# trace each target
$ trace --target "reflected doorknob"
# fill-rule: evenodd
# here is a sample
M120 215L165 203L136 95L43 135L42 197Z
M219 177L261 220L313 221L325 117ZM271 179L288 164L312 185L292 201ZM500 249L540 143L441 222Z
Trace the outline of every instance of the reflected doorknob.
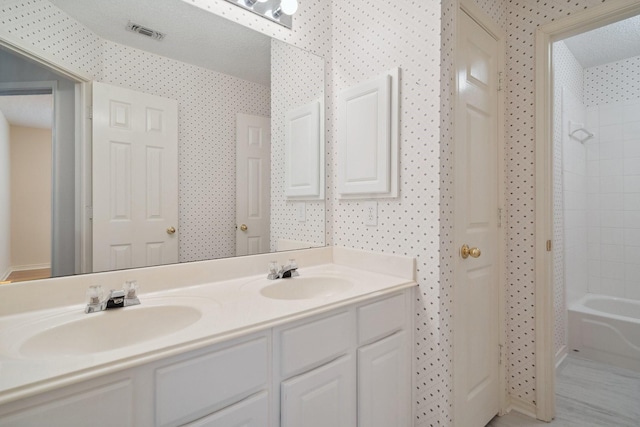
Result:
M171 226L172 227L167 228L166 232L171 235L175 233L176 231L175 227Z
M481 253L480 249L476 247L471 248L466 244L464 244L461 249L460 252L462 258L465 259L471 256L472 258L476 258L480 257Z
M242 231L247 231L248 229L247 225L245 224L241 224L240 229Z

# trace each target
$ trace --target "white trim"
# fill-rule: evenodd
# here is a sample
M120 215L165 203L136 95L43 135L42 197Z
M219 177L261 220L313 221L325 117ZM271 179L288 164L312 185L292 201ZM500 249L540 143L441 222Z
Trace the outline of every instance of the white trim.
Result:
M525 401L517 397L512 397L509 409L509 413L512 410L528 416L532 418L536 418L536 407L534 404Z
M506 222L504 216L498 229L498 252L497 256L498 297L499 344L501 345L501 355L502 363L498 370L500 394L499 401L500 410L499 415L505 415L510 409L510 401L507 393L506 344L506 267L505 263L506 251ZM499 42L497 68L504 76L506 64L506 32L485 13L470 0L460 0L459 9L465 12ZM505 123L505 92L504 87L497 95L497 136L498 198L498 207L502 209L503 215L506 211L505 207L506 179L504 123ZM457 73L454 75L456 94L454 98L454 110L456 105L458 81Z
M91 107L91 77L78 70L69 68L68 64L61 64L56 57L34 45L27 45L0 27L0 46L4 47L13 53L31 60L75 82L75 158L76 174L76 186L75 191L76 213L75 228L76 234L75 265L74 269L76 274L92 272L91 268L92 264L92 232L90 215L91 191L91 124L88 118L88 112ZM31 82L0 83L0 89L38 89L51 87L54 100L54 105L52 131L52 143L55 145L57 116L55 105L57 81Z
M568 346L566 345L562 345L560 349L556 352L555 357L555 368L557 369L558 367L564 360L568 355Z
M51 264L49 263L42 263L38 264L33 264L25 265L11 266L10 269L10 273L19 271L23 271L40 269L51 268Z
M535 307L536 397L537 407L535 413L537 418L546 421L551 421L555 414L555 356L553 340L554 315L552 268L551 252L546 252L546 241L552 238L553 215L552 192L552 125L553 97L551 71L551 42L559 40L640 14L640 3L636 0L611 0L606 3L581 11L538 28L536 32L535 73L536 134L535 170L536 206L535 217L536 231L535 270L536 296Z
M26 45L18 38L9 32L4 28L0 26L0 46L5 48L14 53L20 56L26 57L58 73L71 80L78 82L87 82L93 79L81 71L76 69L74 70L69 68L68 64L62 65L54 55L35 45Z
M92 110L91 100L92 86L88 81L75 84L76 106L76 132L75 151L76 182L76 265L75 270L77 274L91 273L93 264L92 257L92 151L92 124L89 114Z

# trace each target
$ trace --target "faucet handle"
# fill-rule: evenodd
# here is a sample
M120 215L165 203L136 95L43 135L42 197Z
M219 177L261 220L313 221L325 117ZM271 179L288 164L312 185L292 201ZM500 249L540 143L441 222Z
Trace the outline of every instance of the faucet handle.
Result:
M137 297L138 285L136 280L128 280L130 281L126 281L123 287L124 292L127 299L132 299Z
M98 285L93 285L88 288L88 289L86 293L87 299L87 303L90 304L100 304L103 299L104 293L102 286Z

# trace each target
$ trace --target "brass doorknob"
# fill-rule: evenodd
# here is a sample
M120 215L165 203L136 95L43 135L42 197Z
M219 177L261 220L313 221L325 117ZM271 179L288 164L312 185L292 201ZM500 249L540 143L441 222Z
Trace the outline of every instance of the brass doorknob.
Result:
M176 231L175 227L171 226L172 227L167 228L166 232L171 235L175 233Z
M240 230L243 231L247 231L248 229L247 225L245 224L243 224L240 226Z
M460 252L462 258L465 259L471 256L472 258L476 258L480 257L481 253L480 249L476 247L471 248L466 244L464 244L461 249Z

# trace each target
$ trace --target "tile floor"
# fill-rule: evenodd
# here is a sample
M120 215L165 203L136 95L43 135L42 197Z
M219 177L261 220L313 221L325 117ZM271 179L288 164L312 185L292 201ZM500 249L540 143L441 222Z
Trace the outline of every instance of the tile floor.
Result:
M514 411L505 416L494 418L486 427L530 427L539 426L562 427L640 427L640 373L580 358L570 355L562 363L556 372L556 418L550 423L535 420Z

